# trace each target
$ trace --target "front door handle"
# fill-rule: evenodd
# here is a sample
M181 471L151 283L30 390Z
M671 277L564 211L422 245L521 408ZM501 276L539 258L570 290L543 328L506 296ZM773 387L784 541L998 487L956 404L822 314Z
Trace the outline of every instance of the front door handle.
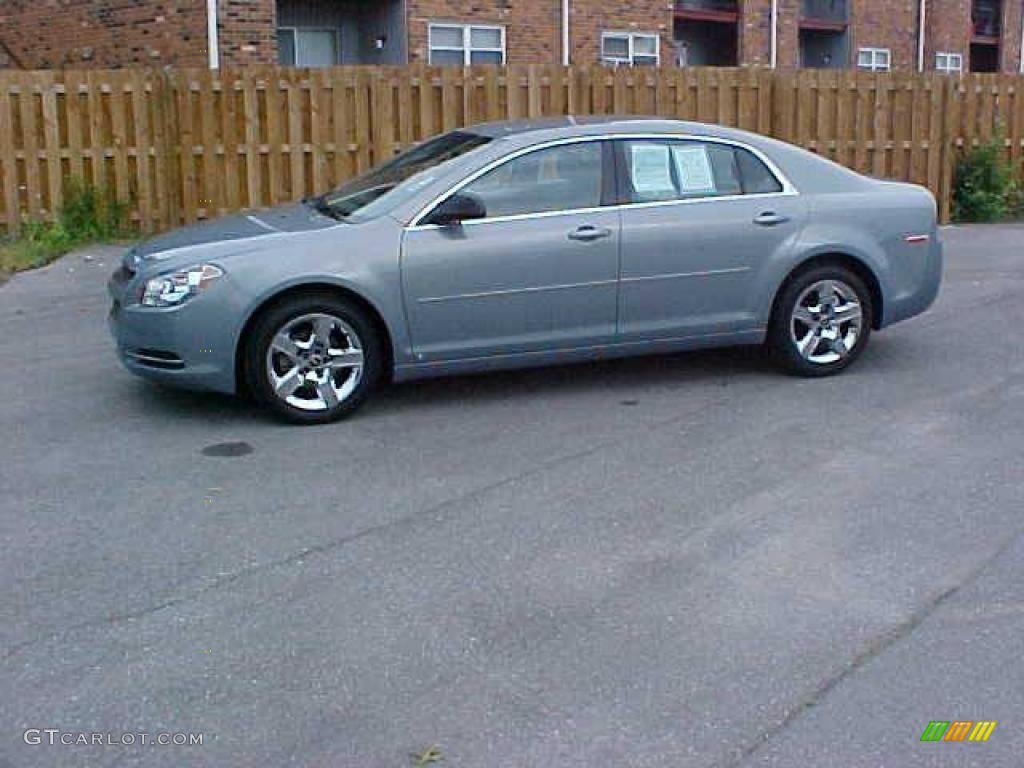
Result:
M754 218L754 223L763 226L772 226L789 221L789 217L771 211L767 211L762 213Z
M590 225L583 225L568 234L568 239L587 242L611 236L612 230L608 228L601 228Z

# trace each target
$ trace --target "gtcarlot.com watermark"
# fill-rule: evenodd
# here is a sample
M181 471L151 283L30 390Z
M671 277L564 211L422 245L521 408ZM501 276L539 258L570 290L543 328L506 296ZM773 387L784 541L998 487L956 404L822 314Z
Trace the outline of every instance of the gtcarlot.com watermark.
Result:
M29 745L102 746L123 746L146 745L171 746L201 746L204 741L204 733L167 733L129 732L117 733L111 732L101 733L67 732L52 728L30 728L23 731L23 741Z

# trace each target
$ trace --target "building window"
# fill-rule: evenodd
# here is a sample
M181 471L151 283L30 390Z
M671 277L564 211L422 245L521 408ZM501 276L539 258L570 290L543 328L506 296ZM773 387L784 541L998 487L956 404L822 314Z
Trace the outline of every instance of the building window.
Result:
M857 65L858 68L872 71L888 71L890 68L890 49L876 48L865 47L858 50Z
M621 64L658 66L659 60L659 35L655 34L604 31L602 35L601 48L601 62L617 65Z
M963 69L963 59L962 54L957 53L940 52L936 54L936 70L940 72L951 73L961 73Z
M505 63L505 27L497 26L465 25L453 24L430 24L428 29L429 63L435 65L448 65L465 66L481 64L495 64L500 65Z
M313 67L332 66L340 63L340 51L338 29L290 28L278 28L277 34L279 64L286 66Z

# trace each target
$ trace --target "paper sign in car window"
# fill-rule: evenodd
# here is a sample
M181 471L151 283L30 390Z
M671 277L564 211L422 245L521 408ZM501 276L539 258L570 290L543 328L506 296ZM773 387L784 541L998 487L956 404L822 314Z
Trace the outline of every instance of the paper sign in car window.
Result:
M674 196L675 188L671 177L669 151L668 145L643 142L631 145L631 176L633 187L640 198L660 198Z
M695 145L677 145L672 148L672 153L679 181L682 194L688 195L713 193L715 189L713 173L706 147Z

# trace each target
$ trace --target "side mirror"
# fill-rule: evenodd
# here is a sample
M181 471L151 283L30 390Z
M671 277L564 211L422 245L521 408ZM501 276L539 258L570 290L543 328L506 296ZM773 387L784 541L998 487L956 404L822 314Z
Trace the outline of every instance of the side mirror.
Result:
M463 221L482 218L486 217L486 208L480 199L474 195L455 193L438 205L428 219L428 223L443 226L449 226L458 225Z

